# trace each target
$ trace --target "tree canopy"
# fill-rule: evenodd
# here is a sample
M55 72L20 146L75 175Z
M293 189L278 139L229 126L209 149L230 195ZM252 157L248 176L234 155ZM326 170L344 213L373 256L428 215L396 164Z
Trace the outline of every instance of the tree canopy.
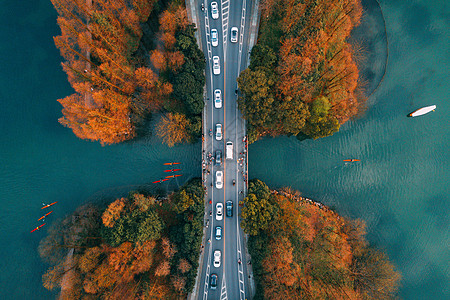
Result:
M289 190L270 192L267 186L259 180L251 180L249 184L249 196L245 198L242 213L244 231L250 235L248 243L249 251L252 257L253 268L257 282L257 294L255 298L262 299L395 299L399 287L400 275L384 253L371 247L365 239L365 224L358 220L348 220L323 206L301 197L299 193Z
M194 179L167 197L136 192L130 193L128 197L119 198L112 202L100 213L98 208L91 205L81 207L72 215L50 229L49 234L41 243L39 249L41 256L52 265L43 276L43 286L50 290L62 288L61 297L69 299L183 299L192 290L197 272L202 234L202 223L204 211L203 204L204 193L200 179Z
M54 41L64 60L62 67L76 93L59 100L63 108L63 117L58 121L69 128L80 138L98 141L103 145L117 143L136 137L136 128L142 124L150 113L168 109L169 112L182 114L196 126L189 126L189 141L200 136L200 130L197 122L203 108L204 62L202 53L195 41L194 28L189 22L184 4L169 0L157 4L157 0L111 0L89 1L51 0L59 15L57 22L61 29L61 35L55 37ZM145 26L146 41L151 39L154 43L142 43L143 23L147 22L152 15L152 22L159 20L160 25L159 32L152 26ZM161 10L161 6L167 6L166 10Z
M359 106L366 100L357 89L359 75L357 66L352 56L353 52L352 46L346 41L352 29L359 24L362 13L361 0L313 0L301 1L265 0L261 3L261 19L257 45L252 49L249 68L241 73L238 79L238 83L241 95L238 101L239 107L248 123L249 133L249 142L255 141L258 137L266 135L306 135L312 138L326 137L338 131L341 125L357 114ZM327 110L322 106L327 102Z

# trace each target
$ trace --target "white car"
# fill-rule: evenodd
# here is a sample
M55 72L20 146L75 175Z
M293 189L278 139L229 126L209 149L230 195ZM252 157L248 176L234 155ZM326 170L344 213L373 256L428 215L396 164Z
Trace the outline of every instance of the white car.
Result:
M218 123L220 124L216 124L216 133L215 135L217 141L218 139L218 141L222 140L222 124Z
M230 38L231 42L236 43L238 40L238 28L236 27L232 27L231 30Z
M223 172L221 171L217 171L216 174L216 180L215 184L217 189L222 189L223 185Z
M222 227L220 226L216 226L215 231L215 239L217 240L221 240L222 236Z
M221 221L223 218L223 204L219 202L219 203L216 204L216 220Z
M219 75L220 73L220 61L219 56L213 56L213 74L215 75Z
M211 2L211 11L212 19L218 19L219 17L219 13L218 6L217 2Z
M211 43L213 47L217 47L218 45L218 33L217 29L211 29Z
M218 109L222 108L222 102L221 91L220 89L216 89L214 92L215 99L214 102L215 108L219 108Z
M215 250L214 253L214 261L213 263L216 268L220 267L221 261L221 251L219 250Z

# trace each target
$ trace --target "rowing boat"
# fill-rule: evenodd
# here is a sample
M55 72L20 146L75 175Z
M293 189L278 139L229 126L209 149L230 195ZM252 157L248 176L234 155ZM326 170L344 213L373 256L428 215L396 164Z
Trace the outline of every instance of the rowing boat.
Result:
M46 223L43 224L37 227L30 232L31 233L37 230L38 230L46 224Z
M38 221L42 220L47 216L53 212L54 211L51 211L45 214L45 215L38 219Z
M436 105L430 105L432 106L423 107L419 109L416 110L408 115L408 117L415 117L427 114L428 113L435 110L436 109Z
M164 170L164 172L174 172L181 171L181 169L173 169L169 170Z
M57 203L57 202L57 201L50 204L45 205L40 209L44 209L49 207Z

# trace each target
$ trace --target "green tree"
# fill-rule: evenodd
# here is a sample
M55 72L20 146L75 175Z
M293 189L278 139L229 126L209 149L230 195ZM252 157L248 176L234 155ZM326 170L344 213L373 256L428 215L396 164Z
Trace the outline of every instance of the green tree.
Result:
M250 181L249 182L248 193L251 194L255 194L255 196L259 199L269 199L270 195L270 190L268 186L262 181L258 179L254 179Z
M249 194L244 200L244 206L241 210L241 215L242 219L241 225L246 233L250 235L256 235L262 230L267 229L271 221L274 217L275 211L276 211L274 205L267 199L263 198L259 198L254 194Z
M296 100L289 96L286 96L276 109L277 115L282 133L296 135L298 135L304 127L306 120L310 114L308 109L306 105L298 99Z
M338 121L335 117L330 114L331 105L326 97L321 96L314 100L311 105L310 112L310 116L307 120L303 132L314 139L331 135L339 130L340 125Z
M273 122L272 117L274 98L271 91L275 82L265 74L266 73L261 69L255 70L245 69L240 75L238 79L238 85L242 95L238 100L239 109L243 112L244 118L257 129L269 127L268 126Z
M187 194L185 190L183 190L175 194L174 198L175 204L175 209L177 212L178 213L182 213L184 212L192 206L194 205L194 200Z
M138 231L137 235L134 241L137 242L143 243L146 241L159 239L161 237L161 233L164 228L164 224L157 213L153 211L148 211L145 215L143 221L139 222Z

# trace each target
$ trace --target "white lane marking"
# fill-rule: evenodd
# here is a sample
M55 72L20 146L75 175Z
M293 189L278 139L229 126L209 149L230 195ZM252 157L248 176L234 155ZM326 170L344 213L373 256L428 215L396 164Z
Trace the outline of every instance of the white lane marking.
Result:
M212 57L212 52L210 40L210 29L208 13L207 5L205 5L205 31L206 37L207 49L208 59L210 60Z
M222 0L221 4L222 16L222 21L223 39L223 48L224 46L224 49L227 44L228 26L229 8L229 0Z
M221 288L221 292L220 299L223 300L227 299L226 280L225 282L225 278L224 273L223 271L223 276Z
M204 290L203 299L206 300L208 295L208 290L209 274L210 268L209 264L208 264L206 272L204 287Z

